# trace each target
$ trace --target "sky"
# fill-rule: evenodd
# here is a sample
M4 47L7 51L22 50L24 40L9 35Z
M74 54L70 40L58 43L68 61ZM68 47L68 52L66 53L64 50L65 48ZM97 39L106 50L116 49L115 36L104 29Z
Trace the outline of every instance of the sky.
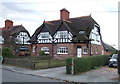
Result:
M44 20L47 21L55 20L60 19L60 11L62 8L66 8L70 13L70 18L83 16L90 15L90 13L93 18L100 26L102 36L102 40L106 43L118 49L118 4L119 0L0 0L0 27L4 27L4 21L7 19L9 19L13 21L14 23L14 25L21 25L21 24L29 31L30 35L32 35L38 27L42 24Z

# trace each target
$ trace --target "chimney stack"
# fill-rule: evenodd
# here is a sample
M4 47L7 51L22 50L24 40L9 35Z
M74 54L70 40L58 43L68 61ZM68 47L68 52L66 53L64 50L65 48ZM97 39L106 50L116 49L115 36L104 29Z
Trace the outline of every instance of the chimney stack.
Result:
M60 18L61 20L68 19L69 19L69 11L64 8L60 10Z
M13 26L13 21L12 20L8 20L8 18L5 22L5 28L8 28Z

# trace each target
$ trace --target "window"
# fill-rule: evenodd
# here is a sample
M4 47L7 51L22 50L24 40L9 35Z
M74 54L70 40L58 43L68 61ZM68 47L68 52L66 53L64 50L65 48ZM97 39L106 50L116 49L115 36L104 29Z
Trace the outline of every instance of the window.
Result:
M41 38L44 39L48 39L49 37L49 32L43 32L45 33L40 33Z
M3 44L4 43L4 39L1 35L0 37L0 44Z
M57 54L68 54L68 48L64 47L59 47L57 51Z
M98 47L96 47L96 54L98 54Z
M46 52L45 53L45 54L49 54L49 48L47 47L42 47L41 50L42 51Z
M85 46L83 46L83 54L87 54L87 47Z
M26 32L20 32L16 38L14 39L17 41L14 41L18 44L30 44L27 42L30 38Z
M58 36L56 37L61 38L67 38L67 33L68 35L67 31L58 31L57 34Z
M91 45L91 54L93 54L93 47Z
M78 34L85 34L85 31L83 30L78 32L80 33Z

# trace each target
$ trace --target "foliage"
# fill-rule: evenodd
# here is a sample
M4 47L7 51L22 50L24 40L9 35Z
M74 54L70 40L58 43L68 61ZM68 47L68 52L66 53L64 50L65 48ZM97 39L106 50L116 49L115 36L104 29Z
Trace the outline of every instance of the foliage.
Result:
M66 74L71 74L71 66L72 62L71 64L72 58L67 58L66 61Z
M105 55L100 55L102 56L93 56L78 58L74 58L74 74L81 73L79 72L84 72L95 68L101 66L107 65L109 61L109 56ZM71 61L73 58L68 58L66 61L66 73L70 74L71 72L71 65L70 67Z
M13 58L14 57L13 52L13 50L12 49L7 47L3 47L2 50L2 56L6 58Z
M39 59L44 60L51 60L52 58L52 56L46 55L44 51L40 51L39 55Z
M40 51L39 56L46 56L46 55L44 51Z

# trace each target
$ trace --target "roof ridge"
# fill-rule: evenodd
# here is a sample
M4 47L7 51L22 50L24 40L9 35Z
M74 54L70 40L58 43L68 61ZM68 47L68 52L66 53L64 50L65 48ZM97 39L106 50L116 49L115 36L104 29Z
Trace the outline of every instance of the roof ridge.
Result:
M87 16L82 16L69 18L67 19L62 19L67 21L69 21L67 20L73 19L85 17L90 17L92 15L85 15ZM61 19L56 20L46 21L44 21L49 23L50 22L57 21L61 21Z
M67 19L67 20L72 19L79 18L86 17L90 17L90 15L85 15L87 16L83 16L75 17Z

